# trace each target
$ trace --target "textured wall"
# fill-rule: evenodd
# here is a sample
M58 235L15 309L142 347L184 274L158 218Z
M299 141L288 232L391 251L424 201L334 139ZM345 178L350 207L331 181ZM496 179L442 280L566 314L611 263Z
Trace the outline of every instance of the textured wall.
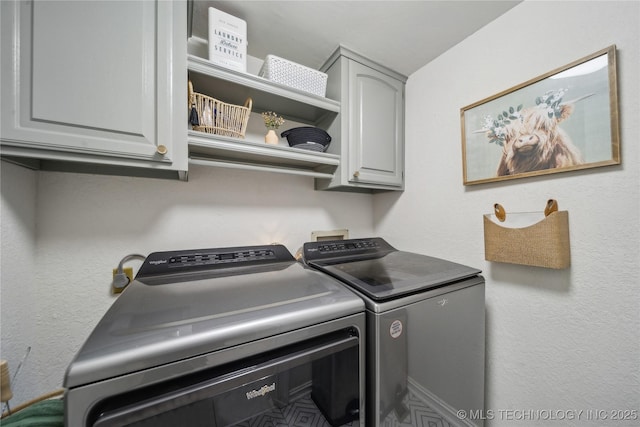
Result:
M29 170L0 161L0 185L1 189L0 222L0 333L0 357L9 361L9 369L12 377L27 353L27 349L33 345L33 336L36 331L35 322L35 313L32 309L38 298L35 278L36 272L35 264L36 240L36 208L37 174ZM23 368L13 385L14 399L10 402L14 407L16 402L21 402L25 396L32 396L32 391L37 389L39 372L28 368L31 356L30 351Z
M347 228L353 236L372 235L372 195L313 191L313 178L202 167L191 168L189 182L48 172L33 172L2 163L2 357L8 359L13 373L27 346L33 347L18 380L13 405L60 387L65 369L80 346L115 298L110 293L111 272L125 254L166 250L282 243L293 253L309 239L311 231ZM129 264L136 270L141 263L133 261Z
M488 425L637 425L632 422L588 420L585 412L580 420L551 423L534 419L517 423L506 418L516 415L499 410L629 410L640 409L640 242L639 83L640 2L532 2L526 1L410 76L407 87L407 183L405 193L374 196L376 232L400 247L451 259L483 269L487 282L487 349L486 408L495 412ZM465 187L462 183L459 109L611 45L617 44L622 156L622 165L562 174ZM572 267L562 271L486 262L484 256L482 214L492 212L493 203L499 202L512 212L542 210L548 197L557 199L562 210L569 210Z

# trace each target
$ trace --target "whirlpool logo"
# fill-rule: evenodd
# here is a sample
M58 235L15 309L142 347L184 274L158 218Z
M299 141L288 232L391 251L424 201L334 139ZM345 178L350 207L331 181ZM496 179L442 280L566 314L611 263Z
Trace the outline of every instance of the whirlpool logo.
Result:
M255 398L264 396L269 393L275 391L276 387L276 386L275 382L270 385L266 385L262 386L259 390L253 390L246 393L247 400L250 400Z

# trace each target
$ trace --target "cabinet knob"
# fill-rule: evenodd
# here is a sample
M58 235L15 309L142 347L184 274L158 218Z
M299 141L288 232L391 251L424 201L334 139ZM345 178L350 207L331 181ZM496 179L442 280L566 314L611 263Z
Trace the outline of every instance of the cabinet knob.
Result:
M359 171L355 171L353 174L354 179L355 178L358 178L360 174L360 172Z
M164 145L159 145L157 148L157 153L161 155L163 155L167 154L168 150L166 146Z

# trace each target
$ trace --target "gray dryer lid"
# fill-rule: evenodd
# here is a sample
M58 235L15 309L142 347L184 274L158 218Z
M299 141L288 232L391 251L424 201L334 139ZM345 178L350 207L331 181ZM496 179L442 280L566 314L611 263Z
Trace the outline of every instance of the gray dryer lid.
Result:
M158 252L148 256L135 279L123 292L100 321L70 365L65 376L65 387L70 388L165 364L336 319L364 311L364 302L338 282L295 261L289 252L282 245L269 245L260 247L245 247L173 252Z

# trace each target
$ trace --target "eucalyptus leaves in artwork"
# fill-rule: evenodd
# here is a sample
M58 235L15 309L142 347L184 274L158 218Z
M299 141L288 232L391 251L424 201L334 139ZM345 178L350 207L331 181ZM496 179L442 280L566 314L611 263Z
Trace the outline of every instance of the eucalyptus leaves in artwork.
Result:
M523 105L521 104L516 107L510 107L498 115L495 119L490 115L486 115L483 120L483 130L488 132L489 143L494 143L503 147L507 136L507 132L506 127L518 119L521 123L523 119L522 113ZM557 90L551 90L546 92L541 96L536 97L535 101L536 107L543 110L549 118L553 118L560 119L562 112L562 100L564 95L568 89L559 89Z
M495 119L490 115L485 116L483 122L483 129L488 131L487 135L490 143L494 143L500 146L503 146L506 139L506 126L510 124L514 120L521 120L521 111L524 105L520 104L517 108L509 107L508 111L504 111L498 115L496 119Z

